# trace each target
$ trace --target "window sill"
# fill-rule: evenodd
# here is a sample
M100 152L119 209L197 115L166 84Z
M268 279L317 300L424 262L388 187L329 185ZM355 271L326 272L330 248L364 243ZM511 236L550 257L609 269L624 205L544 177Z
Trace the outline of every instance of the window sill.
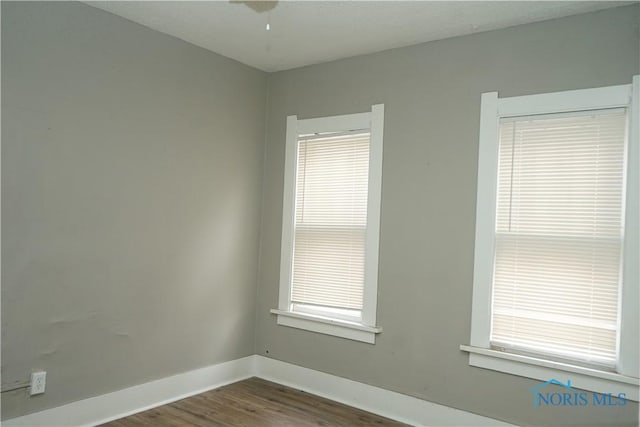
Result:
M382 332L382 327L365 325L360 323L336 319L304 313L300 313L276 309L272 309L270 312L277 315L277 323L281 325L344 338L371 344L375 344L375 335Z
M531 357L465 345L461 345L459 349L469 353L469 365L544 381L554 378L562 381L570 378L572 385L576 388L599 393L625 393L628 400L638 401L640 379L610 372Z

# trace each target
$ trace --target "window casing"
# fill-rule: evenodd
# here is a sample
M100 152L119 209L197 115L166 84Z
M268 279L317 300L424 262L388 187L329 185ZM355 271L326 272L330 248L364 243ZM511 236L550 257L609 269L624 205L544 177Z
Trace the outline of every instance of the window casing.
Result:
M302 120L294 116L287 117L287 125L280 289L278 309L271 310L277 317L278 324L370 343L375 343L375 335L381 331L376 322L378 252L384 106L373 105L371 112Z
M496 92L482 95L471 344L460 348L469 352L471 365L543 380L570 377L577 388L603 392L626 392L630 399L638 401L638 307L639 207L638 86L638 76L628 85L499 99Z

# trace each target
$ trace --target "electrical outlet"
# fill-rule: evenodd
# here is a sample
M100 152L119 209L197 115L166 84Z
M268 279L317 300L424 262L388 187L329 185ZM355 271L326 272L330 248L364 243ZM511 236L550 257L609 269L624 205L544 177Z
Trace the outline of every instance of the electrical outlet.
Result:
M39 371L37 372L32 372L31 376L30 395L34 395L41 394L45 392L46 380L46 371Z

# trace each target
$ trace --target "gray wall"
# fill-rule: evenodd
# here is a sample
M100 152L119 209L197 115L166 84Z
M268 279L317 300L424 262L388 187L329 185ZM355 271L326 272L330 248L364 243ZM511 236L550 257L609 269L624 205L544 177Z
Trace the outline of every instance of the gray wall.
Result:
M80 3L9 3L2 1L2 386L27 380L32 367L48 370L46 394L29 399L24 390L1 396L4 419L208 365L251 355L254 350L254 320L267 74Z
M446 40L272 74L269 78L269 91L260 270L257 304L256 352L266 356L404 393L442 404L523 425L637 425L637 403L614 409L580 408L532 409L530 389L539 382L468 366L468 356L457 347L469 342L472 287L480 93L497 90L503 96L507 96L630 83L633 74L639 74L639 37L640 7L633 6ZM303 118L368 111L374 103L385 103L385 127L379 281L378 322L384 329L375 346L276 325L268 309L277 307L286 115L296 114Z
M480 92L498 90L504 96L626 83L639 71L639 6L635 6L415 46L270 75L266 74L80 3L2 3L2 386L26 380L33 367L48 370L47 394L29 399L24 390L2 394L4 419L189 370L256 353L519 424L636 425L638 404L613 409L532 409L528 390L538 382L467 366L467 356L457 348L469 340L477 151ZM293 113L302 118L365 111L374 103L385 103L386 114L378 319L384 329L375 346L278 326L268 310L277 306L281 222L285 117ZM265 99L268 111L265 146Z

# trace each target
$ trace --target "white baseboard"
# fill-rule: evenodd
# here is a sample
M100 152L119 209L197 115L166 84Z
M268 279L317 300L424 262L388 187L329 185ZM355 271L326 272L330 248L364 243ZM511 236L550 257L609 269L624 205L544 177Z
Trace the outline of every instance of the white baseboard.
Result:
M471 426L475 427L494 426L514 426L501 421L430 402L406 395L321 372L257 355L256 360L257 376L264 379L311 393L414 426Z
M6 427L93 426L159 406L254 376L295 388L412 425L421 426L512 426L503 422L376 387L257 355L243 358L195 370L65 405L1 422Z
M114 392L78 401L54 408L1 422L3 427L42 427L93 426L110 421L172 402L251 377L255 369L255 356L250 356L238 359L164 378Z

